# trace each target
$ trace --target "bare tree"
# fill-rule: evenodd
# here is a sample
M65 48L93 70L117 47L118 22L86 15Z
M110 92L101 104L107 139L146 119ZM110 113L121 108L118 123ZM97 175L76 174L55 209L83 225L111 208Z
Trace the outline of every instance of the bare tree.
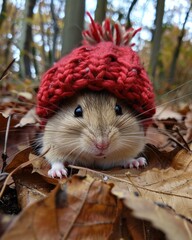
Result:
M25 18L23 24L22 32L21 37L21 54L20 58L21 70L22 77L27 77L31 78L32 76L31 68L32 64L31 57L33 54L32 50L33 38L31 21L33 17L33 10L35 6L36 2L36 0L26 0L25 14Z
M2 8L0 14L0 29L1 27L3 22L6 18L7 6L7 0L3 0L2 4Z
M156 11L155 28L155 29L152 41L152 46L150 60L150 72L153 80L155 79L157 63L158 63L158 58L160 50L160 46L162 33L162 25L164 12L165 0L157 0Z
M42 8L43 2L40 2L39 5L39 9L38 7L39 12L40 22L40 32L42 41L41 52L41 56L43 60L43 65L42 63L43 67L42 68L43 72L49 67L51 63L49 63L49 61L47 59L45 48L46 43L45 42L45 28L43 18Z
M51 9L51 13L53 22L53 32L54 30L53 39L53 45L51 57L51 63L52 65L55 61L55 60L56 44L59 31L59 28L57 22L57 18L55 13L54 4L54 0L51 0L51 6L50 4Z
M107 0L97 0L97 4L95 12L95 21L101 24L105 19L106 17L107 4Z
M13 37L9 38L7 33L6 40L7 44L4 53L5 64L8 65L9 62L13 57L11 53L11 47L15 39L15 23L13 20L10 27L10 31L12 36ZM16 10L13 14L14 18L16 15Z
M189 16L189 14L192 8L192 2L191 2L188 10L186 14L180 34L178 37L177 45L174 51L170 67L169 78L169 83L173 83L174 82L174 78L176 67L177 62L181 48L182 44L182 41L185 34L185 26Z
M126 27L127 28L133 27L132 26L130 15L131 17L131 11L132 11L134 7L137 2L137 0L133 0L130 7L129 8L127 16L127 20Z
M66 0L65 10L64 27L62 37L62 55L64 55L68 53L74 48L80 45L81 44L82 36L82 32L84 23L85 5L85 0L79 0L81 1L73 0Z

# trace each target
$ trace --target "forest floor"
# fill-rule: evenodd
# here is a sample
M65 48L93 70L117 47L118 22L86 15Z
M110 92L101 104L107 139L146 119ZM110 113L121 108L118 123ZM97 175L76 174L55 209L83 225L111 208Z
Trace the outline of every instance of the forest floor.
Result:
M69 178L55 179L48 177L47 173L49 166L43 157L37 156L33 153L29 143L39 130L38 118L35 114L34 108L35 102L35 93L18 91L12 91L8 95L4 88L0 106L0 150L2 154L0 182L1 186L0 217L0 234L3 239L20 239L24 236L31 239L65 239L69 238L76 239L83 239L88 236L92 239L123 239L130 235L134 239L192 239L192 182L191 178L192 168L192 104L182 102L158 106L153 125L146 131L148 143L143 154L148 159L148 164L145 168L137 169L125 169L117 168L106 171L102 171L69 165Z

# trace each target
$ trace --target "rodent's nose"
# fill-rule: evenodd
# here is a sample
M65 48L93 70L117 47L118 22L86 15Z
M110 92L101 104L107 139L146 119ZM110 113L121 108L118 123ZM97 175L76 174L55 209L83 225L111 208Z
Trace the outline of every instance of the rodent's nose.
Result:
M96 143L95 146L100 150L104 150L108 148L109 144L108 142L104 143L105 142L101 143Z

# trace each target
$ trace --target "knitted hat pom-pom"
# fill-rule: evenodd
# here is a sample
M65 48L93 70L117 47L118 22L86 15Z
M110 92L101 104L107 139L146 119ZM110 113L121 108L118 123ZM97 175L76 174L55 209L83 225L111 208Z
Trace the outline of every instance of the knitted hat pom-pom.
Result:
M89 29L82 32L82 34L85 40L85 43L91 44L95 44L103 41L104 42L110 41L111 42L115 45L120 46L131 46L131 47L136 44L130 44L131 39L135 36L135 34L141 30L141 28L139 28L135 30L133 28L129 28L127 31L124 26L120 25L120 23L114 23L114 24L113 28L112 28L110 19L107 18L104 22L103 20L102 26L95 22L94 21L89 12L87 12L87 14L91 20L91 24L89 25Z

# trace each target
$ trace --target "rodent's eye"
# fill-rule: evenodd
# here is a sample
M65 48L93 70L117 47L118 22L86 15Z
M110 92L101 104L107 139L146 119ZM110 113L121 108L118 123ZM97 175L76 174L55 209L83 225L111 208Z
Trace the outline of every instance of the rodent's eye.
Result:
M116 116L117 115L122 115L123 114L122 109L120 105L116 104L115 109Z
M79 105L78 105L74 112L74 116L77 117L83 117L83 111L81 106Z

